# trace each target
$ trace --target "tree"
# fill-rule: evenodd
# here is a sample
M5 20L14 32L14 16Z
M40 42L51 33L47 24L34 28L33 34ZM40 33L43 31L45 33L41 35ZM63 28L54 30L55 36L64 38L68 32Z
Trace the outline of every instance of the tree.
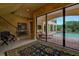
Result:
M66 21L65 26L66 24L66 31L69 32L79 32L79 21Z

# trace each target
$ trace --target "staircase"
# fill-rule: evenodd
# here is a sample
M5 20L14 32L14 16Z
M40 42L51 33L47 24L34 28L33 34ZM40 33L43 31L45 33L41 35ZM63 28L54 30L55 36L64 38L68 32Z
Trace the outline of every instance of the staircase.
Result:
M16 26L15 26L9 22L9 21L4 18L5 17L0 16L0 32L5 31L5 30L9 31L14 34L16 34Z

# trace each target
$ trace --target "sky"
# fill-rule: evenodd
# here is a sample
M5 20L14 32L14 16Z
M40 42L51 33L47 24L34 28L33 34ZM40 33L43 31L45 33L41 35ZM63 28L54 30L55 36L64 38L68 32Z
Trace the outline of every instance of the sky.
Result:
M65 19L66 17L65 21L79 21L79 16L66 16ZM54 21L55 19L58 25L62 25L63 23L63 17L59 17L54 19Z

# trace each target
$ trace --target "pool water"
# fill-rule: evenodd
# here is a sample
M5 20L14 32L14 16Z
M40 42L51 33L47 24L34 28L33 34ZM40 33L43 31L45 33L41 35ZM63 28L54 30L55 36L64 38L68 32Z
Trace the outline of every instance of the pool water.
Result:
M75 38L79 38L79 33L65 33L65 37L69 37L72 38L70 37ZM63 33L55 33L58 35L63 35Z

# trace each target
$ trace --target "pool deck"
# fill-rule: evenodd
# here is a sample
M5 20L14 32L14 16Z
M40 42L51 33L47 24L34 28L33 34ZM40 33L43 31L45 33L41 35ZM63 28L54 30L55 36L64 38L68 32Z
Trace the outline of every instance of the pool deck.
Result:
M65 39L66 47L68 47L73 48L79 50L79 38L67 38ZM53 36L52 39L49 39L46 41L54 43L61 45L62 45L63 41L63 37L59 36ZM44 40L46 39L41 39Z

